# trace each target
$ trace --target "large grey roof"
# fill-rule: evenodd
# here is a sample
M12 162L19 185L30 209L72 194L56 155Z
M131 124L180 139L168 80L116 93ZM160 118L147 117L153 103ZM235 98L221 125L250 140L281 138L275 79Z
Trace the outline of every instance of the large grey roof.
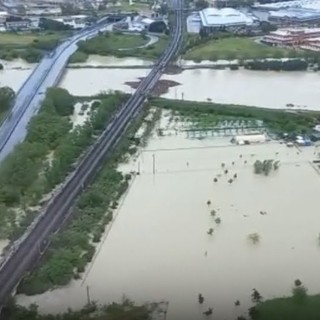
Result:
M224 26L237 25L250 25L253 23L253 19L247 16L241 12L232 8L225 8L221 9L211 8L207 8L199 12L201 20L202 25L206 27L215 26L219 26L226 25Z

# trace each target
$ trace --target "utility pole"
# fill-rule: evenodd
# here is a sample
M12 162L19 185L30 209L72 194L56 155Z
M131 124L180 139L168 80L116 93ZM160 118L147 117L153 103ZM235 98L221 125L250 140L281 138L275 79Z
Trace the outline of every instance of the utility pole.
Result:
M153 159L153 174L155 174L155 169L156 171L155 164L155 154L152 155Z
M87 296L87 304L90 305L91 303L90 294L89 287L87 284L86 288Z

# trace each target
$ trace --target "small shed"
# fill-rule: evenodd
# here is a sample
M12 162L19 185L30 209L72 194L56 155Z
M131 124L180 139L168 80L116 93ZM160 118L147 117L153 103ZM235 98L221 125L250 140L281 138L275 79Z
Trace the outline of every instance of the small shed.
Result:
M239 135L234 137L234 139L235 143L240 145L256 143L263 143L267 141L265 134L250 134L246 135Z

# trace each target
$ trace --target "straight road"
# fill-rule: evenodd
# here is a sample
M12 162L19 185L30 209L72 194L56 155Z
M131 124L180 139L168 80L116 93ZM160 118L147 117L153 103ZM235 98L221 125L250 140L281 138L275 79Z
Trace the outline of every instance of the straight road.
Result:
M19 142L23 141L27 133L27 125L32 117L37 113L44 98L47 88L57 85L64 71L69 58L77 49L76 42L95 36L101 30L110 25L107 18L103 18L95 25L85 29L79 32L59 45L55 50L43 58L26 81L19 90L16 95L15 103L9 115L3 123L0 129L0 162L10 153Z

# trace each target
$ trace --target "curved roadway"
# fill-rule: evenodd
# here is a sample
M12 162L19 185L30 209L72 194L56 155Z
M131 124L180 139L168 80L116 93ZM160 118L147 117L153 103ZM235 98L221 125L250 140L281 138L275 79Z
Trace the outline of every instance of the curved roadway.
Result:
M107 18L103 18L95 25L82 30L62 43L53 51L45 56L37 66L19 90L16 95L15 103L9 115L3 123L0 129L0 161L9 153L12 151L15 146L25 138L27 132L26 128L28 123L34 114L39 110L41 102L44 98L47 88L56 85L62 75L69 58L77 49L76 43L80 40L84 40L93 36L100 30L106 27L108 23Z
M48 204L44 211L39 215L16 245L8 254L0 267L0 307L4 305L11 293L21 280L25 273L35 265L41 255L39 249L47 248L50 241L50 235L58 231L64 222L71 214L71 208L76 198L82 191L84 187L90 183L102 165L105 159L112 151L129 126L132 119L139 113L146 98L159 79L164 69L179 50L182 38L183 13L182 10L183 0L174 0L176 11L176 22L173 29L171 42L147 77L142 81L136 91L115 115L113 120L107 127L79 164L76 170L69 176L59 192Z

